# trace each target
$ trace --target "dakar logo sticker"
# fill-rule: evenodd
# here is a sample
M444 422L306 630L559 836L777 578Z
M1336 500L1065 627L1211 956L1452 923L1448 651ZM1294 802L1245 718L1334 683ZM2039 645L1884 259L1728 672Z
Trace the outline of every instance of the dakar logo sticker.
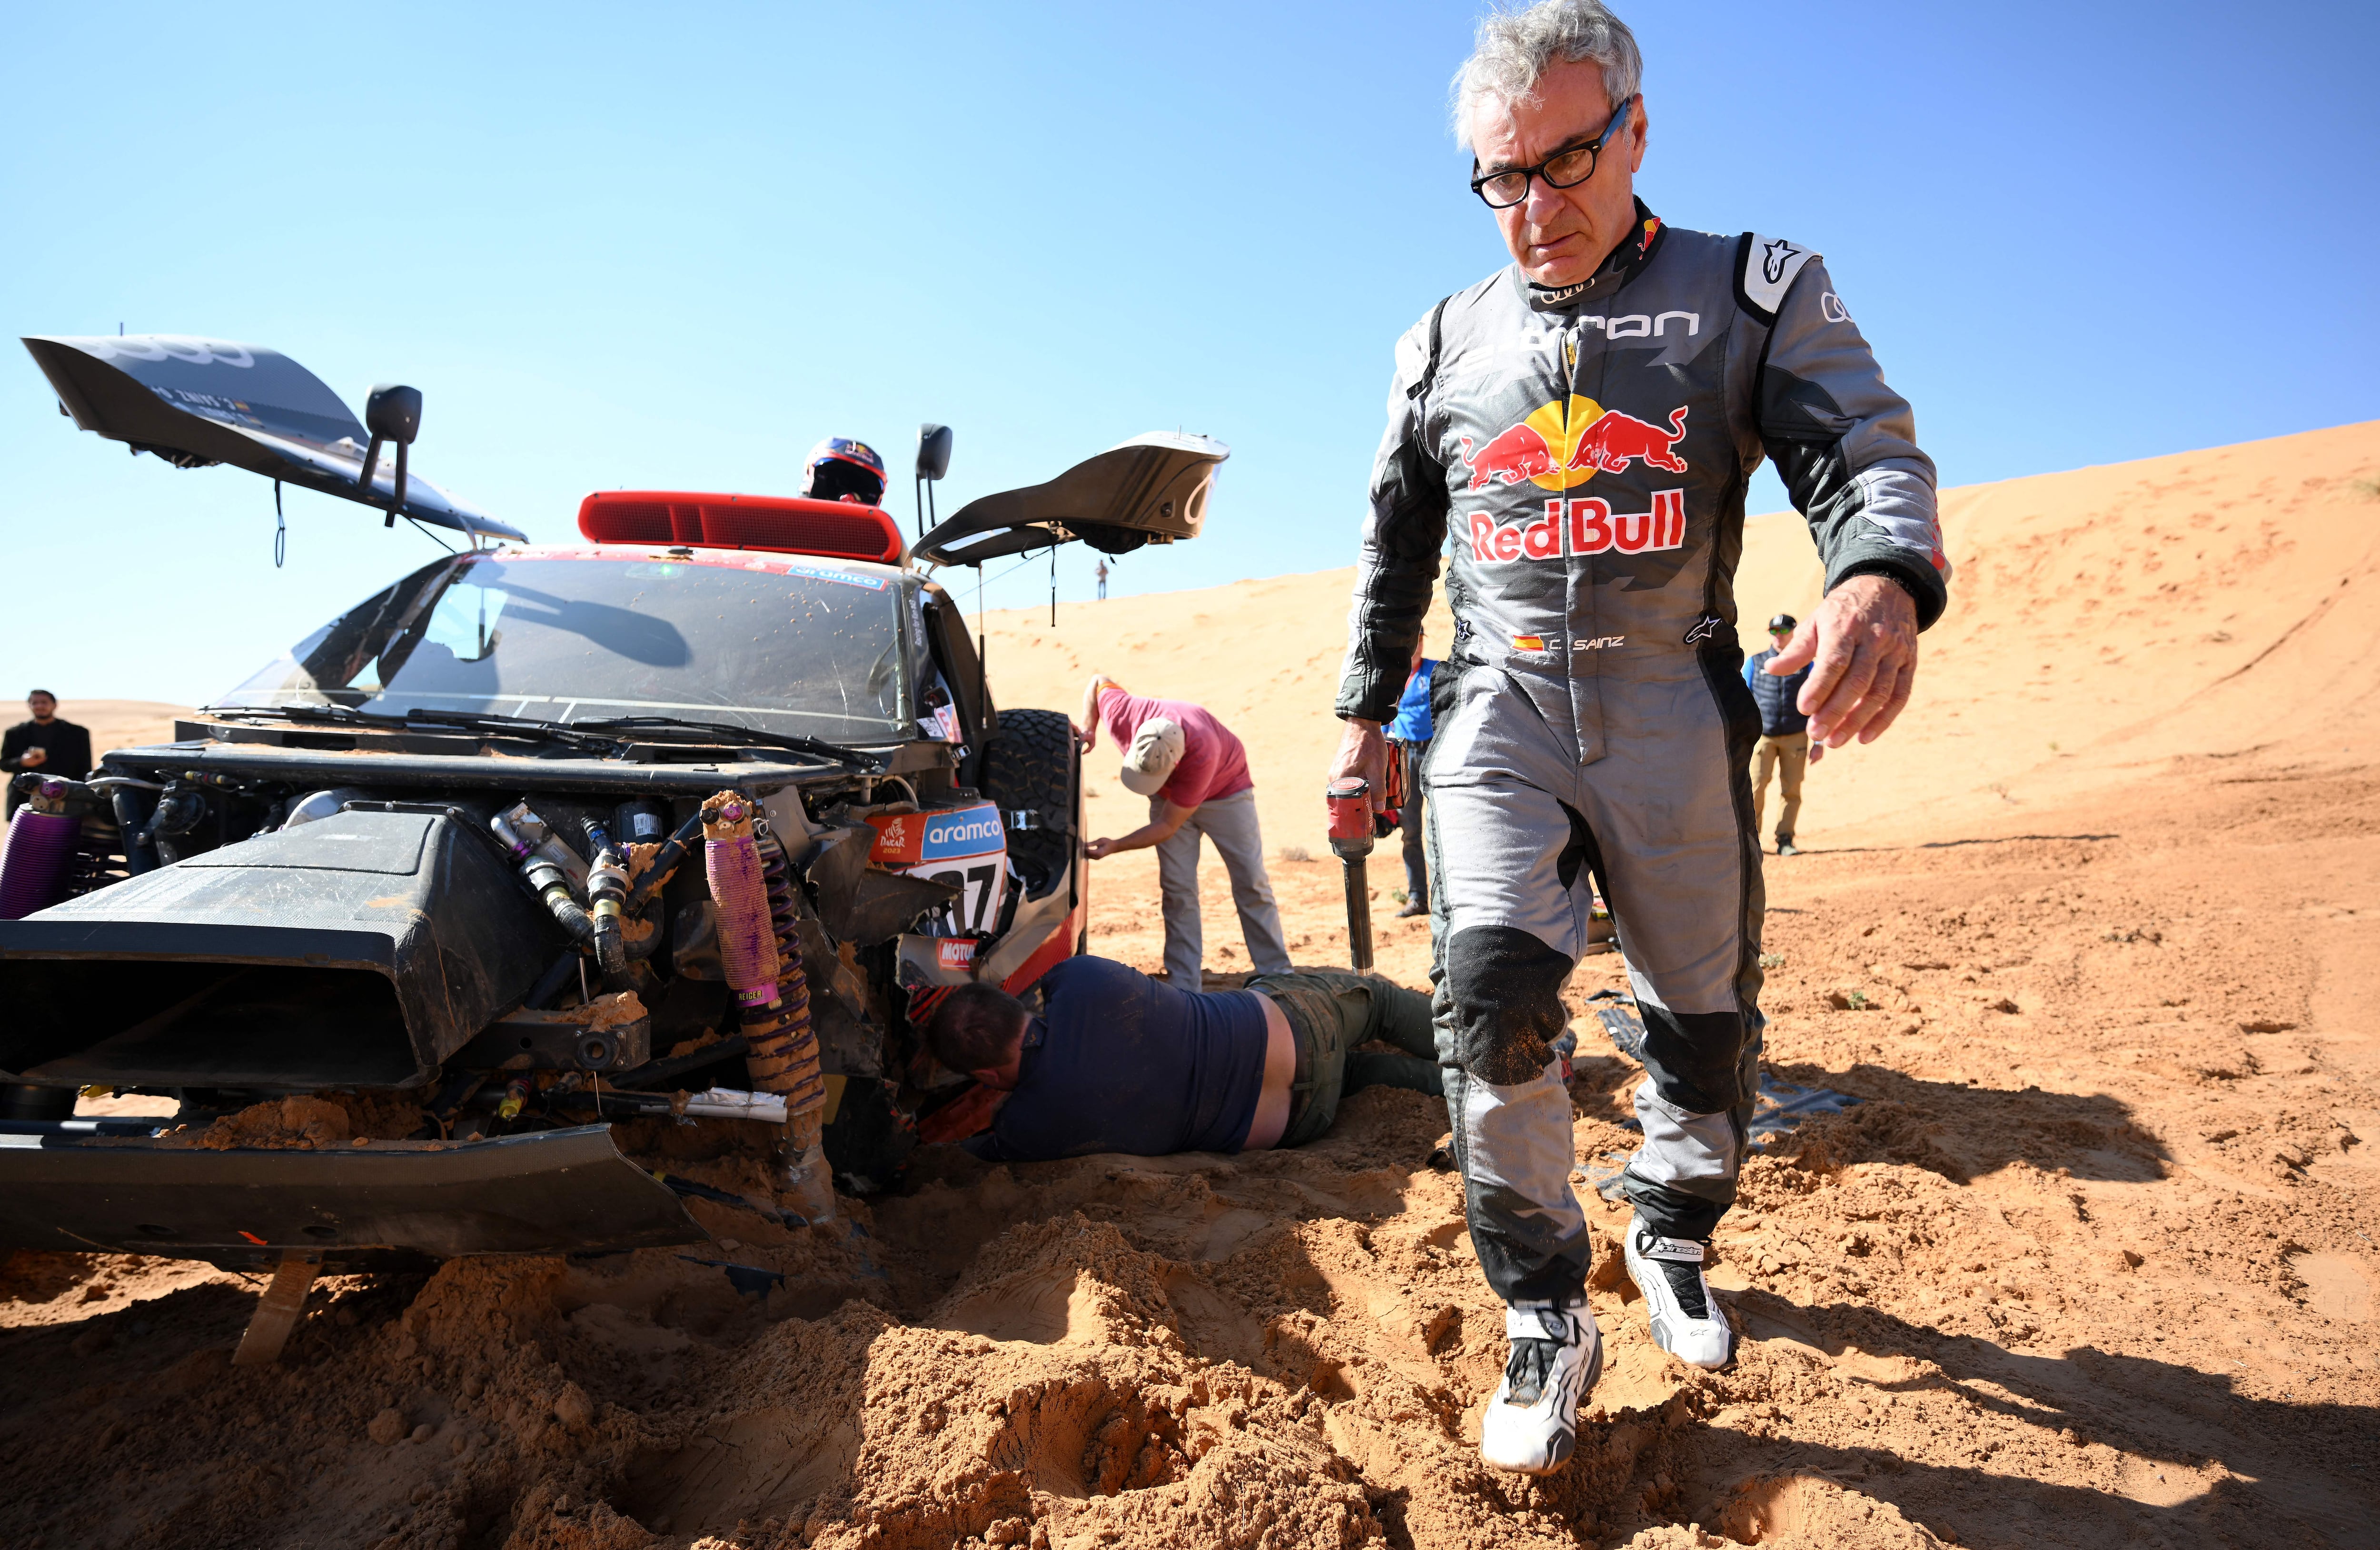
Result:
M1688 463L1671 449L1684 435L1688 406L1681 406L1669 416L1669 429L1616 410L1607 410L1591 399L1573 394L1565 404L1548 402L1475 450L1472 436L1460 437L1463 460L1472 471L1469 490L1514 485L1526 480L1546 490L1561 491L1585 483L1597 472L1623 472L1633 460L1669 472L1687 472Z
M1488 513L1475 511L1468 519L1472 556L1477 562L1539 561L1607 553L1633 554L1682 548L1686 526L1682 489L1655 491L1650 511L1614 514L1609 503L1599 498L1548 499L1542 519L1499 526Z

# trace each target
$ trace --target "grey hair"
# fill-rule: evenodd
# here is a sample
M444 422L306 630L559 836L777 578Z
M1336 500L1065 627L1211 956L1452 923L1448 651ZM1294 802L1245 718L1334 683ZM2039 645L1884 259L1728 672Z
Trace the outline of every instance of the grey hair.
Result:
M1451 96L1452 127L1458 144L1470 150L1469 128L1474 109L1483 99L1511 104L1531 104L1545 71L1556 63L1592 63L1598 67L1609 100L1616 106L1640 90L1642 57L1632 31L1599 0L1541 0L1523 9L1500 9L1488 14L1478 24L1474 52L1454 76Z

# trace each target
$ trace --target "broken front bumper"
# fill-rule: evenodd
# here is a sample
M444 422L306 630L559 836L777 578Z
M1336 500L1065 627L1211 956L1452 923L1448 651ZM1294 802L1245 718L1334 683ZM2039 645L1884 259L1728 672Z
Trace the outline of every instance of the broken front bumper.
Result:
M620 1153L606 1126L588 1126L461 1143L390 1141L331 1151L162 1147L140 1120L73 1120L58 1122L0 1121L0 1248L137 1253L236 1263L272 1261L291 1251L321 1251L326 1263L363 1264L416 1255L440 1259L469 1254L597 1252L701 1242L708 1239L671 1189Z

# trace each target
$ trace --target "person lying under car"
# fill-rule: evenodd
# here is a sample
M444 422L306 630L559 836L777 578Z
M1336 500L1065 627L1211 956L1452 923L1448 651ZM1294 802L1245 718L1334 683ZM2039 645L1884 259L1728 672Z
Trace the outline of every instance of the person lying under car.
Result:
M1100 1153L1154 1155L1199 1151L1227 1153L1304 1144L1327 1131L1344 1095L1368 1085L1394 1086L1442 1097L1427 997L1373 975L1322 970L1257 976L1240 991L1184 992L1111 959L1076 956L1055 966L1038 982L1044 1003L1038 1014L996 986L979 982L955 987L932 1014L927 1043L942 1064L1007 1093L990 1129L961 1144L988 1160L1043 1160ZM1404 1054L1360 1050L1378 1039Z

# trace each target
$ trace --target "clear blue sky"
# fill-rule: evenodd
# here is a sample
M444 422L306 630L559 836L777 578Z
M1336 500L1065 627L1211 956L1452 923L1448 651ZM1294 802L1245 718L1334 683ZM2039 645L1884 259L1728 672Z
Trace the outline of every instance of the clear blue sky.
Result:
M1204 540L1122 560L1117 591L1166 590L1350 561L1395 336L1435 300L1505 261L1444 125L1445 81L1468 48L1471 4L746 6L10 6L0 67L0 317L8 333L188 332L270 345L298 358L357 407L373 381L405 380L427 395L417 468L541 540L569 538L582 494L617 485L788 492L817 437L856 433L892 455L900 509L917 421L957 429L943 512L1150 428L1208 432L1233 445ZM1673 226L1772 231L1820 248L1950 484L2112 461L2376 417L2380 21L2370 5L1631 3L1621 7L1645 44L1651 144L1639 189ZM270 486L237 470L178 470L71 429L28 356L0 355L0 519L8 590L0 691L203 700L431 551L428 539L346 504L293 491L289 565L272 568ZM1039 563L993 586L995 604L1044 596ZM1087 597L1091 555L1061 557L1062 596ZM1764 473L1755 509L1783 503Z

